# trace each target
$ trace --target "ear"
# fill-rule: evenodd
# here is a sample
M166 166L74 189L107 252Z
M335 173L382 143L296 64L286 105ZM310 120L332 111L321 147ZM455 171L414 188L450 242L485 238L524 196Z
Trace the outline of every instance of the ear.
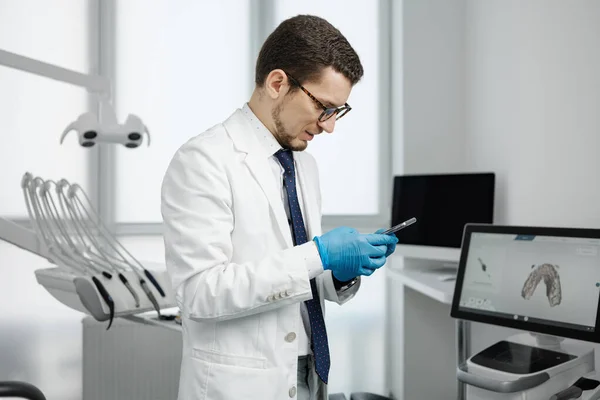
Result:
M284 71L280 69L275 69L270 72L266 78L265 83L265 90L268 96L275 99L285 96L289 89L289 83L288 78Z

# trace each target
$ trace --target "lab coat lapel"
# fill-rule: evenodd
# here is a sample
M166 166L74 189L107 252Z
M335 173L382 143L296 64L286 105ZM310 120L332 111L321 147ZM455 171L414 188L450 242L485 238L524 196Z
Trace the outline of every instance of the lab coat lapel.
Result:
M315 182L310 181L308 177L310 172L311 164L306 162L304 155L297 152L294 152L295 157L297 182L297 184L300 186L304 204L305 213L304 218L310 240L316 235L321 235L320 212L316 194Z
M268 163L268 159L254 154L249 153L245 160L246 164L265 194L270 204L270 206L274 214L281 234L289 247L293 246L291 234L280 192L277 187L272 172Z
M280 192L277 186L270 168L268 160L269 155L265 153L254 136L248 122L243 115L241 110L237 110L224 124L237 149L247 153L244 161L253 176L263 191L267 199L275 217L279 231L287 246L292 247L293 243L286 214ZM248 201L254 201L252 198Z

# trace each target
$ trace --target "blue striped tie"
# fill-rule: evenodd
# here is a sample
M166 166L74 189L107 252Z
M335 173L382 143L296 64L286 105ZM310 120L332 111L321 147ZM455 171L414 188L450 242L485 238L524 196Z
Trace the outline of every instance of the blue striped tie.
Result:
M315 368L318 375L323 382L327 384L330 365L330 357L326 329L322 311L316 286L315 279L310 280L313 299L305 301L307 309L311 328L311 345L315 361ZM295 245L300 245L308 241L307 235L298 199L296 187L293 154L290 150L283 149L274 154L284 168L284 185L286 189L288 198L289 208L292 220L293 233Z

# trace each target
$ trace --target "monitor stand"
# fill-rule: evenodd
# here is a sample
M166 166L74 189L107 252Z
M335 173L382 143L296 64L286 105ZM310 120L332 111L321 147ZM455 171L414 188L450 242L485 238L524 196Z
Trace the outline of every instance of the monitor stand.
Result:
M542 334L541 333L529 332L529 334L535 338L537 347L542 348L558 350L561 346L561 344L566 338L550 335Z
M594 355L594 347L584 342L535 333L521 333L498 342L469 358L457 371L457 380L467 384L467 399L472 400L491 400L500 399L505 400L546 399L568 388L581 377L596 379ZM581 399L590 399L591 393L600 395L600 386L589 392L583 392Z

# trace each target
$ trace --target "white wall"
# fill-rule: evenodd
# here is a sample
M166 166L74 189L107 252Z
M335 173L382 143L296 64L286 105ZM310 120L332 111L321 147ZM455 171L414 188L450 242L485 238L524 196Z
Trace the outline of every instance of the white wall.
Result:
M403 82L394 84L395 107L403 106L403 129L396 128L394 150L398 159L405 159L402 165L394 164L394 174L411 173L491 170L497 172L496 223L561 226L600 227L600 184L597 177L600 170L600 33L600 2L589 0L562 1L558 0L403 0L402 12L395 11L396 30L393 40L402 40L403 48L394 47L394 60L403 59ZM472 354L515 331L473 323L471 348ZM432 312L430 304L418 305L423 313ZM389 322L389 334L399 327L396 320ZM402 387L395 383L392 377L392 388Z
M600 170L600 112L600 1L518 0L468 0L465 14L466 30L466 143L467 168L492 170L498 173L497 222L509 224L593 227L600 228L600 184L598 178ZM473 329L472 351L477 351L510 332L477 324Z
M466 11L466 65L468 86L466 90L467 130L466 153L470 168L497 170L501 182L498 210L499 221L512 224L531 224L600 227L600 184L597 179L600 168L600 112L600 1L496 0L484 2L469 0Z

